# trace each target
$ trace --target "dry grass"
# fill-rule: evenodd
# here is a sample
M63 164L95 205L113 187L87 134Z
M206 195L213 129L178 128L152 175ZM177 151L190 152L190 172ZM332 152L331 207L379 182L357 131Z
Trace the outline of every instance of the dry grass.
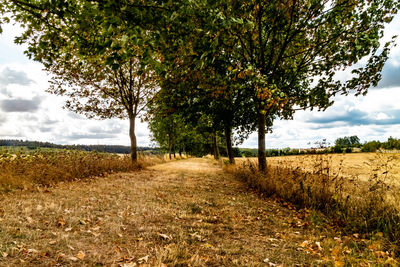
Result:
M381 253L384 244L378 234L374 240L367 240L362 236L342 236L324 223L322 217L307 210L297 210L290 204L281 200L264 199L232 176L223 172L216 162L204 159L189 159L155 166L139 172L111 175L97 179L58 183L56 187L2 195L0 200L2 204L0 212L0 266L30 266L34 265L55 266L259 266L278 264L286 266L303 265L340 265L346 263L366 266L379 263L395 263L390 254Z
M36 186L51 186L61 181L71 181L84 178L91 178L99 176L104 176L116 172L137 170L149 166L166 162L162 156L140 156L137 164L132 164L130 157L127 155L122 156L115 154L77 151L71 150L56 150L44 152L38 151L31 154L26 154L20 153L16 154L0 153L0 191L6 192L18 189L25 189L32 188Z
M288 157L278 160L269 160L268 170L266 175L257 172L257 166L253 160L242 161L242 165L232 166L228 168L230 172L244 180L252 187L269 195L276 195L302 207L310 207L321 211L328 215L333 223L343 228L346 232L371 234L380 233L393 243L386 248L400 254L400 199L399 188L397 184L398 178L397 170L398 166L398 155L375 154L365 165L369 172L369 176L358 176L356 169L352 170L342 166L346 164L346 155L343 160L336 160L335 166L335 156L330 155L304 156L304 159L300 157ZM357 155L359 159L370 155Z
M330 154L326 156L330 162L330 170L332 175L339 175L348 178L356 177L367 182L374 168L380 164L386 162L392 158L393 158L391 169L391 176L394 178L392 182L400 186L400 154L384 153L351 153L347 154ZM291 156L271 157L267 158L267 163L275 167L282 166L296 169L298 167L305 171L313 172L316 164L321 155L297 155L295 156ZM241 164L242 163L249 160L256 164L257 162L257 158L236 158L237 163Z

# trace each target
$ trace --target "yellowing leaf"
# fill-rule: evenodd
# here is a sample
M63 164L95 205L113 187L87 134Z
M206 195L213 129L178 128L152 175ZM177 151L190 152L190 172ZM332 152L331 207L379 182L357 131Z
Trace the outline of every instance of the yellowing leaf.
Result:
M57 226L60 227L64 227L66 223L66 222L63 218L59 218L57 222Z
M304 240L300 246L304 248L308 246L309 245L309 241L305 240L305 242Z
M213 246L211 244L207 243L206 242L203 246L203 247L208 248L212 248Z
M339 249L338 248L334 248L331 253L332 255L333 256L338 257L341 253Z
M83 251L79 251L76 256L78 259L83 260L84 259L86 255Z

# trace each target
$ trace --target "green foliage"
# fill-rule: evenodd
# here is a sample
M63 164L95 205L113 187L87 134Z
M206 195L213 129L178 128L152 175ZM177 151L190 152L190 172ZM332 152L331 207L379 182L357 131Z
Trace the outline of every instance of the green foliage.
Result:
M371 1L367 0L353 1L263 1L255 0L237 1L133 1L85 1L45 0L31 1L7 0L0 3L0 12L25 25L25 32L15 41L28 44L27 55L41 63L60 78L58 85L66 81L76 85L83 75L91 85L79 94L75 91L72 103L80 102L82 96L90 98L82 105L68 105L73 109L95 114L99 107L107 109L106 116L113 116L123 110L134 111L127 103L126 98L115 100L109 90L97 90L95 86L115 81L107 76L129 73L128 65L133 61L137 66L131 70L140 76L143 70L158 74L158 80L164 93L162 101L169 101L169 107L195 129L200 118L211 129L210 133L224 132L229 153L232 158L232 130L236 130L239 141L257 128L259 132L259 158L261 170L265 171L265 132L272 129L275 118L291 119L298 108L324 110L332 104L334 95L354 92L358 95L367 93L369 87L376 86L381 78L381 71L387 59L393 40L380 45L385 24L390 22L398 11L398 2L391 0ZM335 75L339 71L347 71L350 67L352 76L347 80L338 80ZM132 76L121 75L126 85L136 81ZM56 94L68 94L65 88L57 87Z
M367 142L362 146L361 151L364 152L375 152L381 147L381 143L378 141L369 141L371 142Z
M332 150L334 153L343 153L343 148L339 145L335 145Z
M48 151L60 149L76 150L80 150L90 152L92 151L101 152L113 153L128 154L131 152L131 148L129 146L113 145L61 145L55 144L48 142L30 141L16 140L6 140L2 139L0 142L0 151L6 150L10 153L15 153L19 152L26 147L30 149L39 149L42 151ZM156 148L148 147L138 147L138 151L146 151L146 153L150 153L155 154L159 153Z
M400 150L400 139L392 138L394 137L389 137L387 141L387 142L382 143L382 148L390 150L394 149L399 150Z
M335 146L342 148L359 147L361 146L360 139L356 136L351 136L347 137L347 136L345 137L336 139L335 144Z

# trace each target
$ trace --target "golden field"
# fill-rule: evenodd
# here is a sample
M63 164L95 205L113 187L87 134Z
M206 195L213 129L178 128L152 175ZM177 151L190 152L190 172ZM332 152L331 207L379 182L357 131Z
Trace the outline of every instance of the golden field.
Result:
M302 170L309 172L319 171L321 162L323 160L323 167L325 168L329 167L330 175L338 175L349 178L357 178L363 180L367 180L375 173L380 176L385 175L394 183L400 185L400 154L396 153L351 153L349 154L336 154L314 155L299 155L291 156L271 157L267 158L267 164L274 166L294 168L293 169L299 168ZM257 164L257 158L236 158L236 163L240 164L248 160ZM387 175L383 173L387 171Z

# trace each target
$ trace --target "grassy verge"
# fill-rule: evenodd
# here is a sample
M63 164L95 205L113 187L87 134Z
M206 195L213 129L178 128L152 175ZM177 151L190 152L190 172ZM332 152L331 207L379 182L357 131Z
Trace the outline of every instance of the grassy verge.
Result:
M31 154L17 153L16 154L4 153L0 153L0 191L6 192L14 190L34 187L38 185L49 186L61 181L71 181L84 178L91 178L97 176L104 176L114 172L123 172L141 169L145 167L166 161L162 156L158 157L140 156L137 164L133 164L127 154L123 156L114 154L93 152L87 152L71 150L55 150L53 151L37 151Z
M398 188L393 181L397 178L389 173L396 163L393 158L382 157L378 154L374 160L366 163L366 168L370 168L370 176L368 180L360 179L355 174L352 178L340 176L340 172L332 174L331 155L316 155L313 170L305 170L300 167L295 168L285 165L278 165L268 166L267 174L262 174L257 171L257 164L251 161L246 161L239 165L226 167L226 170L248 183L252 187L268 195L274 195L291 202L301 207L307 207L322 212L330 218L332 224L339 227L348 233L363 234L371 236L378 234L384 236L389 242L385 246L385 251L392 251L399 257L400 248L400 211L399 206L400 196Z

